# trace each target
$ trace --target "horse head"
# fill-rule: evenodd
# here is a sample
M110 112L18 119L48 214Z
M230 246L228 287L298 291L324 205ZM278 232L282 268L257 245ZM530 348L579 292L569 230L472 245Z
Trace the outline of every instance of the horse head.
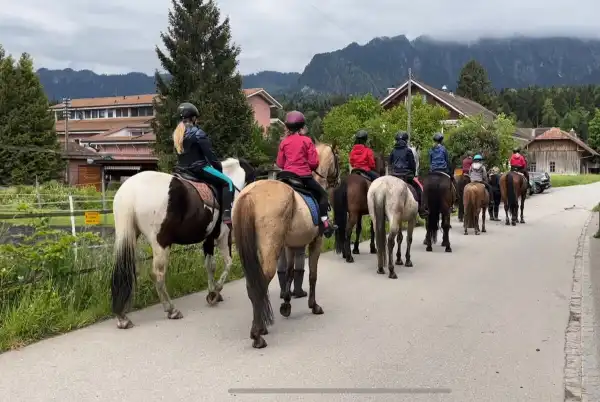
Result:
M339 159L338 155L335 151L333 146L323 143L318 143L316 147L319 158L319 165L316 171L314 172L315 178L320 185L327 189L336 187L339 183L340 178Z

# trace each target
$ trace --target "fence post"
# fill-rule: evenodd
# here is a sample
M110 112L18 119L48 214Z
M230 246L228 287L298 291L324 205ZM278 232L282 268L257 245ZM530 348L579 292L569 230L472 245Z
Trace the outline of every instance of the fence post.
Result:
M41 198L40 192L38 178L36 174L35 179L35 189L38 206L39 209L42 209Z
M69 194L69 198L70 216L72 234L75 238L76 235L75 222L74 209L74 203L73 196ZM75 260L77 260L77 242L75 242L74 247L75 256Z
M102 200L102 211L106 210L106 184L104 170L104 164L101 168L101 186L102 196L101 194ZM105 213L102 213L102 217L103 225L107 225L107 217Z

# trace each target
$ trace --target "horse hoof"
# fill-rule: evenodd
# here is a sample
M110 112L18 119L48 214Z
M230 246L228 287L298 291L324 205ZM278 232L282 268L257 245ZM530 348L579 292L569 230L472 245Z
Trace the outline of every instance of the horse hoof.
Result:
M397 276L395 272L391 271L388 276L389 279L397 279Z
M452 252L452 249L449 245L447 248L446 246L445 252L450 253Z
M370 254L375 254L377 253L377 249L373 247L373 248L370 249Z
M509 226L510 224L509 220L508 222L507 220L505 223L506 226Z
M268 335L269 333L268 329L266 328L262 329L260 329L259 332L260 335Z
M357 254L361 254L360 253L358 249L354 249L352 252L352 254L359 255Z
M431 246L427 246L426 249L427 252L432 252L433 248Z
M207 294L206 299L207 303L211 306L213 306L217 304L219 300L218 300L220 295L216 292L212 291Z
M480 233L481 232L477 231L476 230L475 235L480 235Z
M177 309L174 309L167 314L167 315L169 319L171 319L175 320L183 318L183 314Z
M268 345L267 344L263 337L258 337L260 338L254 340L252 346L253 348L260 349L264 348Z
M525 224L525 221L523 219L519 222L522 224Z
M407 260L405 264L405 267L413 267L413 264L411 260Z
M487 232L485 228L483 228L482 231L484 233L486 233Z
M315 303L314 304L311 309L313 314L318 315L324 314L322 307Z
M282 303L280 307L280 314L285 317L289 317L291 313L291 304L289 303Z
M223 302L224 300L223 296L219 293L217 300L219 302Z
M404 265L403 261L401 259L397 259L399 260L396 260L395 265L401 266Z
M127 318L122 318L124 319L118 318L117 321L117 328L122 329L128 329L133 327L134 326L132 322Z
M512 222L511 224L512 226L516 226L516 222Z
M468 233L465 229L464 234L464 235L468 235Z
M377 271L378 274L385 274L385 272L383 268L378 268Z
M423 245L427 245L427 241L425 239L423 242Z
M348 263L352 263L354 262L354 258L350 255L348 257L347 255L346 262Z

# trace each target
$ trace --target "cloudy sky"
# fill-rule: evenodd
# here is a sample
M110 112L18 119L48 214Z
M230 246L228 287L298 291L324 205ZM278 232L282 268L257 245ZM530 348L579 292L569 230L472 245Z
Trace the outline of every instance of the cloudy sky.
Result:
M364 44L374 37L404 34L411 38L424 34L447 39L473 39L481 35L500 36L520 34L541 36L552 34L600 37L600 26L597 21L600 9L600 0L418 0L217 0L222 14L230 17L235 42L241 46L240 71L245 74L262 70L291 71L301 72L314 54L338 49L354 41ZM167 26L167 15L171 0L0 0L0 42L8 53L17 55L25 51L34 56L36 67L90 69L98 73L120 73L132 71L151 73L159 66L153 47L160 42L159 35Z

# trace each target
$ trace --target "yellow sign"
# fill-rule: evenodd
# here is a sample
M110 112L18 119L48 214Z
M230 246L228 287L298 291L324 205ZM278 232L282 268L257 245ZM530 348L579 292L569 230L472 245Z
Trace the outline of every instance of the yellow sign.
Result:
M85 212L85 224L88 225L96 225L100 224L100 213L95 211L87 211L89 212Z
M462 176L463 171L462 168L457 168L456 170L455 168L454 175L457 176Z

